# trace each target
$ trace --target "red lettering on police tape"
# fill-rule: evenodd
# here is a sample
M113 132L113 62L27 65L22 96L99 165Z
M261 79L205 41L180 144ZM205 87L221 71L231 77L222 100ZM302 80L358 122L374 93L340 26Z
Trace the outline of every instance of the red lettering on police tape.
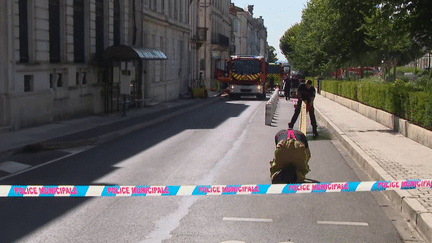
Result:
M50 187L40 187L30 186L28 187L15 187L14 190L15 194L22 195L77 195L78 193L75 187L68 186Z
M180 186L192 190L197 190L191 194L196 195L195 193L202 194L216 195L224 193L236 193L243 194L247 193L260 192L260 186L270 187L275 189L268 191L262 190L260 194L266 194L285 193L275 188L284 188L291 192L307 193L333 192L344 190L351 191L382 190L391 189L395 190L397 189L401 190L419 188L432 188L432 179L424 180L412 180L390 181L379 181L355 182L327 183L316 183L268 185L238 185L196 186ZM18 196L23 195L27 196L52 195L66 196L69 195L78 195L77 188L74 186L14 186L0 185L0 196ZM177 195L175 191L169 194L169 186L91 186L90 184L89 188L102 187L108 195L130 196L131 195L158 195L162 194L174 196ZM95 195L94 192L83 196L89 195L94 196L105 196L103 195ZM185 189L182 194L190 190ZM369 189L368 186L376 185ZM350 184L354 185L350 190ZM10 190L5 188L10 188Z

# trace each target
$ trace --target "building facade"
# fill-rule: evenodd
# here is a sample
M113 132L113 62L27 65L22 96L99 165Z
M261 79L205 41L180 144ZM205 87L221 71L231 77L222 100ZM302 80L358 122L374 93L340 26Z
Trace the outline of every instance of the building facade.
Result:
M426 52L424 56L408 64L407 66L415 67L423 69L430 69L431 67L431 58L432 52Z
M217 81L214 79L213 74L217 60L229 58L230 54L230 47L231 25L229 14L231 1L229 0L220 0L216 1L212 0L200 0L199 19L199 24L202 29L206 31L205 39L202 44L199 51L200 64L200 78L204 79L205 85L208 88L217 88Z
M122 104L144 105L147 101L164 102L178 99L180 94L185 93L200 79L207 89L217 88L217 82L213 78L214 66L234 53L257 55L265 55L266 32L262 19L254 19L252 13L247 11L234 16L230 10L231 0L48 0L5 0L0 3L0 28L5 34L0 36L0 128L8 127L12 130L51 122L94 114L120 111ZM233 27L233 17L237 22Z
M142 11L138 10L137 16L141 15L139 26L137 27L141 37L135 44L146 48L162 50L169 58L165 61L145 61L144 66L144 97L160 102L175 100L179 97L179 93L183 93L187 92L188 84L192 74L191 62L192 58L191 55L192 51L190 43L191 37L190 21L191 21L190 15L191 7L196 6L196 1L184 0L164 0L160 1L152 0L144 0Z
M0 98L0 126L9 126L13 129L64 119L102 112L103 108L100 90L102 85L97 64L97 56L109 45L124 43L129 41L128 36L129 28L128 18L129 6L128 1L110 0L71 0L67 1L53 0L6 0L1 2L1 29L5 30L7 34L0 37L1 54Z
M7 126L13 130L59 120L118 110L120 100L118 96L119 86L114 77L114 73L122 72L121 67L115 68L125 63L135 73L130 66L142 65L139 80L132 79L132 83L139 83L137 94L141 96L140 100L167 101L177 99L180 92L187 91L187 84L192 71L190 38L191 5L197 7L197 0L165 0L161 1L149 0L70 0L66 1L54 0L4 0L0 5L0 27L6 34L0 37L0 114L0 126ZM153 60L131 61L113 64L109 70L110 75L103 75L107 71L103 56L106 49L114 44L149 49L157 49L166 53L168 60Z
M231 12L235 13L235 17L232 17L233 32L232 36L234 36L235 40L235 50L234 54L239 55L254 55L263 56L268 60L267 39L267 32L262 15L258 18L253 18L253 5L249 5L246 9L242 9L235 6L232 6Z

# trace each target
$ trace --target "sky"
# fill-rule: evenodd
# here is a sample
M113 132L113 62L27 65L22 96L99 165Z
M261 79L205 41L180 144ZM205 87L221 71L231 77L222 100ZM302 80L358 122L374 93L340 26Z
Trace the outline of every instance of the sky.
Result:
M288 29L293 25L297 23L301 22L301 17L302 11L306 4L308 0L231 0L237 7L244 8L248 5L254 5L254 9L253 14L254 18L259 18L259 16L262 16L264 20L264 24L267 28L267 40L269 45L274 47L277 53L277 57L279 61L286 61L286 59L281 52L279 48L279 40Z

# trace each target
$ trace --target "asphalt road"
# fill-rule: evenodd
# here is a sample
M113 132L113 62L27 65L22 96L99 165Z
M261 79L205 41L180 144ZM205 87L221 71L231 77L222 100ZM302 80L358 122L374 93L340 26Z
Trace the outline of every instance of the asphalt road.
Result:
M328 193L322 194L201 196L117 198L0 198L0 242L223 242L396 242L402 242L400 235L376 198L370 192L354 193ZM272 126L264 126L264 101L246 100L229 101L224 100L101 145L66 151L46 151L42 154L23 154L19 159L42 162L67 156L52 163L0 181L1 184L30 185L87 185L92 184L115 185L184 185L269 184L269 161L273 158L275 134L286 126L293 113L292 103L282 99ZM306 177L323 182L360 181L355 171L341 154L325 130L321 129L320 138L309 141L312 155L310 162L311 171Z

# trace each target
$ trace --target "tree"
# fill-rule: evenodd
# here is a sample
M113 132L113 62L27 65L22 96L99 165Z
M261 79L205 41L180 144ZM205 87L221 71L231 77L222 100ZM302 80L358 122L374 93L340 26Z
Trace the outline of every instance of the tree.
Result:
M398 64L405 64L415 59L421 53L419 47L416 43L420 43L423 47L431 49L432 43L432 28L429 8L426 0L394 0L390 1L380 0L309 0L306 7L303 11L301 22L290 27L280 39L280 49L290 63L300 70L314 72L326 72L333 71L338 68L372 66L379 66L384 60L384 68L389 72L389 67ZM422 21L421 29L413 25Z
M400 0L398 1L401 14L402 13L409 13L406 15L401 15L406 21L409 32L411 37L421 46L427 50L432 51L432 21L431 17L432 13L431 11L432 7L432 2L427 0Z
M268 60L269 63L274 63L278 60L277 57L276 51L275 47L267 45L269 57Z
M296 63L295 66L315 73L330 72L339 67L357 65L361 63L362 57L369 56L365 54L366 50L364 42L364 31L360 28L364 22L362 12L367 10L367 6L362 1L326 0L311 0L303 11L301 23L297 24L286 31L280 42L281 49L284 54L291 63Z
M286 56L291 54L294 50L294 42L297 34L300 27L300 23L296 23L288 29L280 39L280 48L282 52L282 54Z
M280 44L279 46L282 53L290 63L292 65L298 65L297 61L295 57L296 56L295 47L295 42L298 37L299 27L300 29L300 24L296 23L288 29L280 39Z
M375 4L372 0L353 0L349 1L343 0L334 0L329 2L329 12L335 16L332 18L333 22L332 27L329 33L326 52L331 56L331 60L334 66L341 67L366 66L373 65L379 62L374 58L373 49L366 42L366 31L364 27L365 21L365 16L369 15ZM331 53L337 54L333 56Z
M397 65L405 64L418 57L422 54L420 46L418 45L410 35L407 19L410 18L408 12L401 9L401 5L393 2L384 2L375 6L370 15L365 18L366 22L365 26L367 35L366 42L367 44L376 50L377 57L381 59L384 72L384 76L385 80L390 81L394 80L396 74L395 69ZM394 69L393 75L390 74L391 68Z
M331 31L333 21L330 19L334 17L329 10L329 0L312 0L307 3L307 8L304 9L302 13L302 20L300 23L293 25L290 29L286 31L280 42L281 50L293 66L307 73L318 73L331 70L330 63L330 57L324 47L333 45L328 43L328 35Z

